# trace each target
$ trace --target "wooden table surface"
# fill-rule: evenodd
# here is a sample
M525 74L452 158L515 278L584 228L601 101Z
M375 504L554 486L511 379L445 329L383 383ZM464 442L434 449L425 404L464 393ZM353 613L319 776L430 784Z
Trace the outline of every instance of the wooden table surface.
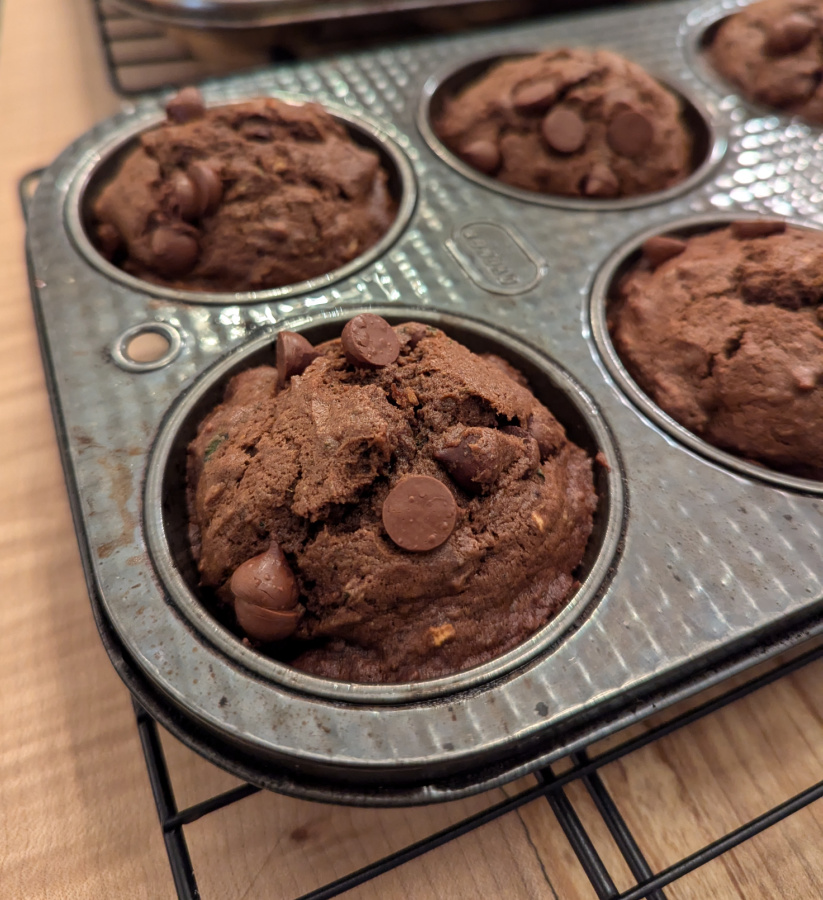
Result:
M90 612L53 430L26 281L23 225L16 194L18 179L28 170L47 163L77 135L118 108L119 99L109 90L89 0L6 0L0 31L0 274L3 316L0 331L0 788L0 895L4 898L173 898L175 894L128 695L105 655ZM666 866L821 778L823 771L823 694L818 690L823 664L815 664L605 769L602 775L655 871ZM204 899L292 898L499 800L511 787L458 802L420 809L376 811L326 806L260 793L187 827L186 834ZM546 802L538 801L350 893L356 898L587 898L595 896ZM815 804L667 889L669 898L765 900L823 898L823 805ZM165 734L163 740L180 804L194 802L237 783ZM568 791L620 888L634 883L579 784Z

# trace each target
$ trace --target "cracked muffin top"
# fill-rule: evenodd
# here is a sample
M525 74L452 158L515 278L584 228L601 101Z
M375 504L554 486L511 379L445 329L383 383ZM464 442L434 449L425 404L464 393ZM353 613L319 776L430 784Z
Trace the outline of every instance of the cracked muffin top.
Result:
M708 49L708 55L714 67L749 99L800 116L813 123L823 124L823 3L806 0L763 0L746 7L722 21Z
M341 337L313 348L299 333L279 333L276 366L245 370L230 381L224 401L206 417L189 449L189 503L194 547L203 585L213 589L227 621L265 652L312 674L359 682L402 682L442 676L485 662L521 643L559 610L577 585L576 574L591 532L596 499L590 457L567 438L561 425L531 392L521 374L499 357L476 355L435 328L411 322L391 328L382 318L365 313L349 321Z
M614 345L636 382L661 408L689 430L719 448L792 475L818 479L823 477L823 441L820 433L823 414L823 233L786 226L783 222L749 220L682 240L668 237L653 237L644 247L641 263L621 280L607 316Z
M374 245L393 223L397 209L388 189L388 176L375 152L357 145L338 121L317 104L295 105L269 97L207 109L196 89L186 88L168 103L166 122L146 132L93 203L93 241L104 256L130 274L156 284L186 290L224 292L252 291L281 287L326 274L356 258Z
M438 136L455 154L472 167L504 183L524 189L548 194L594 198L628 197L665 189L685 179L691 173L692 137L682 119L680 100L639 66L610 51L575 48L549 51L500 63L446 102L433 127Z

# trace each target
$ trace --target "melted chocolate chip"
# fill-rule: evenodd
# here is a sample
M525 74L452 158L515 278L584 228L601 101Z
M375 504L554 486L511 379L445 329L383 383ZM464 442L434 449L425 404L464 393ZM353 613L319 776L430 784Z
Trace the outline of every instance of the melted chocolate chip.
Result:
M365 313L352 318L344 327L341 337L342 348L349 362L357 367L376 368L387 366L396 360L400 350L399 340L394 330L384 318L373 314Z
M302 334L289 331L280 331L277 336L276 347L276 361L278 376L278 386L282 388L292 376L302 374L312 361L317 358L320 354Z
M171 174L170 183L169 205L173 215L179 215L184 221L193 221L200 215L200 202L196 186L190 177L184 171L176 170Z
M403 331L407 338L407 347L413 350L422 339L431 333L430 327L419 323L410 323L404 326Z
M512 94L512 106L519 112L542 112L548 109L554 102L558 95L558 87L553 81L543 80L524 84L517 87Z
M766 52L771 55L781 56L800 51L810 42L816 30L816 24L813 19L801 12L794 12L772 24L767 33L764 45Z
M730 227L730 232L733 237L739 239L749 239L769 236L773 234L779 234L785 232L787 223L773 220L741 220L732 223Z
M189 86L183 88L173 97L169 100L165 108L168 119L174 123L181 124L201 118L205 112L205 105L201 92L195 87Z
M504 461L495 440L482 440L482 432L478 429L473 429L456 446L444 448L434 453L434 458L441 463L455 482L461 487L468 491L479 493L484 486L493 484L501 473Z
M196 240L193 236L179 231L171 227L161 226L154 231L151 238L150 246L153 257L153 267L166 277L175 277L183 275L192 270L196 263L199 255L199 248Z
M604 105L611 115L627 111L637 111L637 98L635 92L627 88L615 88L606 94L603 99Z
M383 504L382 511L383 524L391 540L404 550L415 552L425 552L436 548L446 541L454 529L457 513L457 503L450 490L441 482L430 476L412 475L405 478L390 491Z
M527 424L528 435L537 442L541 459L544 460L556 454L563 441L563 433L557 422L553 420L547 421L532 413Z
M619 192L619 182L617 177L614 172L603 163L595 163L590 174L587 176L583 185L583 192L586 196L610 198L616 196Z
M586 138L586 125L579 115L571 109L556 108L545 117L542 124L542 132L547 145L558 153L569 154L576 152L584 145Z
M195 161L189 166L188 174L196 189L199 212L201 216L209 214L217 208L222 198L222 181L219 175L211 164L201 161Z
M110 260L116 255L122 244L122 239L120 234L114 225L105 222L100 224L97 230L97 241L99 249L103 256Z
M656 268L666 261L679 255L685 250L687 245L684 241L674 238L660 235L650 238L642 244L642 254L652 268Z
M486 174L491 174L499 167L501 159L499 150L494 142L487 140L477 140L461 148L461 156L469 165Z
M652 124L647 117L633 110L621 110L611 120L607 129L607 141L612 150L623 157L634 158L641 156L649 150L654 133Z

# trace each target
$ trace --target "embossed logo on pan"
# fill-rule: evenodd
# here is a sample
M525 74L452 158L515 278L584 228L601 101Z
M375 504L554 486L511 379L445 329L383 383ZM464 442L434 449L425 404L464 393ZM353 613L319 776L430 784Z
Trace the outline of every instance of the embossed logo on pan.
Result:
M492 293L507 295L514 295L527 292L537 285L545 273L546 267L544 260L521 238L511 226L504 226L497 223L482 221L460 225L446 243L448 249L473 281L480 287Z

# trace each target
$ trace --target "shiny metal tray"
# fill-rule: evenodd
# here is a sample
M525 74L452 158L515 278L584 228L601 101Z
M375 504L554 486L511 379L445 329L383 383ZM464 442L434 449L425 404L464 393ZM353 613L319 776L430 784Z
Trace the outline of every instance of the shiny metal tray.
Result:
M199 28L231 30L236 29L248 29L316 22L328 22L340 19L433 9L444 6L459 7L501 5L500 0L450 0L442 4L428 0L112 0L116 5L137 16L170 25Z
M161 101L145 98L80 138L45 171L29 209L28 246L36 316L80 543L93 600L118 653L174 732L199 749L219 744L218 761L267 787L314 798L385 804L449 799L506 781L823 630L823 484L775 475L687 439L670 420L641 403L611 352L603 326L603 287L649 230L691 229L750 214L787 216L809 227L821 222L819 177L823 148L819 129L746 106L706 78L694 61L701 32L734 4L668 4L562 19L470 37L440 39L209 83L204 92L210 104L270 93L321 100L363 139L384 146L406 217L390 245L360 267L290 290L218 297L151 288L110 269L89 250L82 233L84 187L134 132L158 120ZM238 655L185 598L171 545L163 485L175 442L167 440L181 409L205 390L203 376L232 366L238 355L262 352L279 327L328 330L366 304L400 317L420 317L479 340L498 341L506 353L557 376L610 462L592 583L574 620L507 670L491 669L467 682L359 692L337 685L316 692L265 663ZM427 111L458 70L482 57L565 43L605 45L627 54L681 92L708 124L700 174L666 196L619 202L572 202L512 193L456 164L430 134ZM166 359L156 366L123 363L122 342L135 330L163 330L173 339Z

